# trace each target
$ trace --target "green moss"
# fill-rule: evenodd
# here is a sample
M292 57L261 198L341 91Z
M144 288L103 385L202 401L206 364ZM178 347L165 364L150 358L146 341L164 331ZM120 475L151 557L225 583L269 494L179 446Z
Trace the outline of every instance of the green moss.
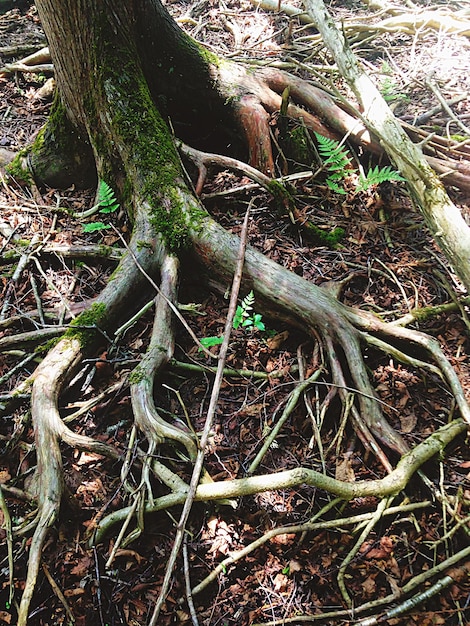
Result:
M137 248L138 250L147 249L153 250L154 246L153 247L152 243L144 241L137 241Z
M95 170L93 157L86 133L82 136L75 126L71 123L58 92L56 92L47 122L37 135L34 141L26 150L30 164L30 168L38 184L46 182L49 186L63 188L74 184L81 188L90 186L95 180Z
M337 227L330 231L326 231L318 227L310 222L306 222L305 226L308 230L320 244L327 246L331 248L335 248L344 237L345 233L344 229L340 227Z
M276 202L283 207L293 208L294 204L294 200L292 195L284 184L277 180L272 180L268 185L269 192L271 193Z
M121 74L104 80L107 99L117 103L112 108L114 112L113 124L122 135L122 142L131 152L131 161L136 167L137 176L143 176L142 187L131 191L129 184L126 191L130 196L135 194L150 204L151 223L162 237L170 251L175 252L187 246L188 240L186 217L176 189L183 179L178 155L168 128L156 109L148 91L145 81L142 77L139 83L136 79L136 69L128 67L121 68ZM115 91L115 85L119 85L119 92Z
M30 171L27 166L28 149L22 149L6 167L6 173L13 178L20 184L28 185L32 183L33 179Z
M58 91L56 91L47 123L38 134L30 149L32 153L40 152L45 141L52 141L53 145L61 149L67 154L70 150L70 145L74 146L75 142L82 141L78 135L75 126L69 120L64 104L63 104Z
M23 247L21 248L26 248L32 244L30 240L21 239L17 240L15 239L15 249L2 252L2 261L13 261L18 259L20 255L18 248Z
M99 256L104 258L111 257L115 251L112 246L110 246L103 244L98 245L99 251Z
M313 156L312 151L311 142L306 130L303 126L298 125L290 129L288 142L289 148L288 154L290 159L297 163L301 166L308 165L312 162Z
M48 352L53 348L61 341L61 337L60 336L51 339L43 344L37 345L34 351L37 354L47 353Z
M95 46L92 52L94 56L95 78L85 98L85 108L90 125L91 140L99 159L99 176L114 188L120 190L122 203L127 207L130 219L134 220L131 209L134 199L149 204L150 221L156 236L160 235L170 252L176 253L190 244L188 228L194 228L201 220L200 210L196 209L193 215L188 216L182 193L187 191L178 153L171 133L166 122L160 114L150 94L148 85L138 62L138 54L120 32L115 32L104 10L96 24L93 39ZM206 81L212 80L206 64L220 64L218 57L197 44L189 37L183 37L182 46L188 46L188 55L195 58L196 67L195 72L199 75L206 66ZM168 50L161 63L163 72L172 73L175 62ZM101 122L104 116L108 117L109 134ZM110 172L100 171L104 164L109 164ZM129 175L120 178L124 168Z
M199 42L195 40L191 39L191 42L196 45L198 52L200 56L206 64L213 65L219 69L224 62L224 60L209 50Z
M129 383L132 384L137 384L146 378L145 372L143 368L141 366L137 366L131 373L129 377Z
M76 319L72 321L69 328L65 334L65 337L74 338L78 339L82 348L86 347L95 341L98 327L104 323L106 319L106 306L102 303L94 303L90 308L80 314Z

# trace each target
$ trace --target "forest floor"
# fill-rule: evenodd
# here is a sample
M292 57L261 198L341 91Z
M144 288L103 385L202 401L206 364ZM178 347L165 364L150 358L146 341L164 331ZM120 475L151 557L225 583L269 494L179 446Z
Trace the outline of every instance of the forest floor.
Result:
M239 233L247 203L252 202L248 241L275 261L316 284L348 278L341 297L346 304L376 312L385 320L397 320L416 308L455 303L466 295L400 184L388 183L357 193L352 180L345 180L345 194L332 193L323 179L307 179L297 200L300 215L327 233L344 228L344 237L332 248L276 210L270 198L259 189L236 190L248 182L229 171L218 171L209 176L202 197L213 215L228 229ZM86 232L83 225L98 218L77 219L62 208L78 213L93 206L95 191L36 189L0 177L1 316L0 327L0 477L14 526L20 526L34 514L34 503L21 498L33 490L34 449L29 417L21 403L7 415L1 406L33 371L37 357L34 343L15 341L17 333L61 326L102 289L114 266L88 258L70 258L64 248L91 244L122 245L114 229ZM104 567L115 538L111 535L92 548L86 540L97 519L126 503L119 467L98 456L64 448L64 474L71 501L64 504L60 523L51 530L32 607L30 625L114 626L143 624L156 598L174 536L174 518L168 512L152 515L141 538L118 550L112 567ZM354 617L314 618L323 612L345 609L337 583L338 570L358 537L360 528L346 524L299 535L289 531L274 537L225 570L194 601L201 626L299 623L354 624ZM303 366L306 378L316 369L320 355L300 332L263 316L266 330L234 330L227 365L263 375L225 378L205 466L214 480L243 476L257 452L267 429L281 413ZM469 140L468 133L437 106L440 93L463 125L470 125L470 42L468 36L418 25L409 32L402 28L353 36L354 47L399 118L415 125L419 117L428 131ZM417 479L409 488L409 501L423 506L408 513L388 516L372 531L347 569L346 583L356 606L385 596L468 545L468 535L458 530L449 534L447 514ZM298 62L314 64L323 83L330 63L314 28L280 12L264 11L245 0L199 0L173 3L167 8L188 32L221 55L245 61L281 62L293 71ZM277 526L303 523L331 500L327 493L305 487L244 498L235 507L195 504L189 525L189 573L193 584L200 582L221 560ZM132 423L128 378L144 349L153 319L151 314L142 316L111 349L105 345L61 400L61 412L78 431L111 444L125 454ZM355 481L383 475L383 470L339 419L321 425L323 458L316 443L307 406L316 412L329 386L325 376L294 411L262 461L264 471L322 466L329 475ZM366 360L388 419L412 446L453 417L453 400L438 377L417 372L370 350ZM28 144L46 120L51 100L47 72L0 75L0 148L15 152ZM177 363L166 373L159 391L159 408L174 419L188 415L197 432L203 426L212 377L200 372L191 376ZM404 615L382 623L420 626L470 623L470 581L466 575ZM419 322L419 329L437 338L466 390L470 390L469 325L464 305ZM470 514L470 450L464 436L425 470L439 489L455 497L455 507L464 518ZM36 11L33 7L0 14L0 65L11 62L46 44ZM193 277L181 286L180 301L197 304L197 314L185 314L197 337L221 336L228 302L210 293ZM192 623L186 606L182 560L160 621L161 625ZM10 602L6 531L0 527L0 624L15 624L15 604ZM331 4L335 19L371 26L383 17L357 0ZM14 585L19 594L24 585L29 535L14 538ZM180 327L175 357L178 362L207 365L207 360ZM345 518L374 510L373 497L339 505L324 519ZM21 241L38 245L38 252L20 272ZM469 192L449 188L453 201L469 216ZM163 450L175 471L186 476L190 467L170 450ZM418 2L419 7L470 11L468 1L430 5ZM126 217L119 212L105 218L125 233ZM34 321L40 308L43 322Z

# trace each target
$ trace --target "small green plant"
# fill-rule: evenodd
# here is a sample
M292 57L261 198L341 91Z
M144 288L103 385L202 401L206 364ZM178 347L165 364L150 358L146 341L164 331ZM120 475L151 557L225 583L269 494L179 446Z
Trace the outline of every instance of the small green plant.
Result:
M264 322L262 320L262 315L253 311L253 307L255 302L255 297L252 289L237 307L232 325L235 330L240 328L249 329L255 329L259 331L264 331L266 330ZM223 337L215 336L201 338L200 342L204 348L209 348L216 345L220 345L223 341Z
M265 326L262 320L262 315L253 312L253 306L255 301L255 297L252 289L247 296L243 300L241 304L237 307L233 322L233 328L237 330L240 326L246 328L255 328L261 331L265 331Z
M118 210L120 206L111 187L104 181L100 179L98 190L98 201L94 208L99 210L99 213L106 214L112 213ZM83 233L90 233L108 229L110 226L102 222L92 222L83 226Z
M391 166L385 166L381 168L377 166L370 169L365 176L361 172L357 189L360 191L365 191L370 187L381 183L394 180L395 181L404 181L404 178L396 171L391 168Z
M110 227L110 226L102 222L90 222L92 223L85 224L83 227L83 232L86 233L91 233L111 228Z
M338 183L346 177L351 160L344 147L339 144L336 140L325 137L315 131L315 136L318 143L318 151L323 162L323 167L328 171L328 175L326 181L327 186L333 191L340 194L346 194L345 188L340 187Z
M223 337L217 336L210 336L208 337L204 337L200 339L200 342L203 347L207 349L214 346L222 344L223 340Z
M315 132L315 136L318 143L318 152L323 161L323 167L327 170L328 174L326 181L327 186L333 191L344 195L347 193L344 188L340 187L339 182L344 180L350 172L348 168L351 162L346 150L338 141L323 136ZM404 181L403 177L390 166L385 166L381 168L375 166L368 171L365 175L361 173L356 189L356 191L364 191L374 185L389 181Z
M387 103L398 102L396 101L406 102L410 102L410 98L405 94L401 92L398 84L392 79L387 76L384 80L380 88L381 95Z
M109 214L118 210L120 205L116 199L114 192L110 186L104 181L100 180L99 184L98 193L98 207L100 207L99 213Z

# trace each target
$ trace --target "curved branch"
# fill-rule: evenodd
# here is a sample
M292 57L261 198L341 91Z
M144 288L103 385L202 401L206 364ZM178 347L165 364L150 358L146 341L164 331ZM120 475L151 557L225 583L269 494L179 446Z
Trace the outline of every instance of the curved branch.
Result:
M466 431L467 425L461 420L455 420L437 431L401 458L394 470L382 479L358 481L353 483L344 482L307 468L301 467L271 474L198 485L195 496L195 501L207 501L238 498L267 491L287 489L305 485L314 486L348 501L360 497L382 497L395 495L405 488L413 475L422 465L445 448L459 435ZM145 513L152 513L182 504L186 498L186 490L161 497L146 506ZM126 507L110 514L99 523L94 540L98 544L113 525L127 518L131 507Z

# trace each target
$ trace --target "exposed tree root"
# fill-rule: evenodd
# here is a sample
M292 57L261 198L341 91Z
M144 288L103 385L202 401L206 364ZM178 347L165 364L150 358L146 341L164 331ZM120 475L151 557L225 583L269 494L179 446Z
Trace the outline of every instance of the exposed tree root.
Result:
M347 482L341 481L311 469L300 467L290 470L269 474L198 485L195 496L195 501L209 501L238 498L266 491L286 489L303 485L310 485L326 491L346 501L373 496L384 497L397 494L405 489L410 479L421 466L466 430L465 422L456 420L437 431L402 457L393 471L382 479ZM187 490L179 490L154 500L153 504L146 504L145 513L152 513L185 503ZM114 512L102 520L98 526L95 536L97 544L113 526L127 518L131 508L127 507Z
M296 525L282 526L274 528L266 533L243 548L231 554L216 566L209 575L191 590L194 597L200 593L221 574L226 572L231 565L244 558L267 542L280 535L297 534L319 531L329 528L333 528L337 530L345 526L360 524L368 521L373 517L374 513L367 513L347 518L335 518L334 520L322 521L318 521L324 515L333 508L342 503L342 498L336 498L331 501L316 514L308 522ZM384 517L390 515L418 510L429 506L430 502L427 501L410 504L403 504L396 506L386 508L383 513Z
M283 91L288 88L290 95L290 103L287 109L288 117L329 138L342 138L347 135L349 141L378 156L389 155L402 168L403 164L390 147L397 143L398 134L387 144L379 141L378 137L384 137L384 129L375 121L366 117L378 106L371 104L383 100L379 93L370 80L359 89L369 98L369 102L362 102L364 113L360 112L343 98L335 98L322 89L284 71L274 68L264 68L248 73L240 68L234 69L230 66L229 71L220 72L221 91L229 90L230 81L236 81L241 93L249 92L252 96L242 98L234 110L250 148L250 164L268 174L272 174L273 161L271 144L266 140L269 136L269 115L276 115L280 111ZM470 191L470 171L468 146L461 146L455 141L432 137L428 133L402 122L403 129L413 138L421 138L426 161L442 178L443 184ZM418 162L410 159L408 154L407 164ZM408 171L403 171L404 176L409 180ZM392 117L397 127L401 124ZM374 95L371 99L372 87ZM413 152L411 144L409 150Z
M174 342L172 318L172 312L168 304L168 299L176 305L176 293L178 274L178 263L175 257L167 256L162 264L160 293L156 296L154 325L151 340L148 348L140 363L131 376L131 390L132 404L136 426L146 435L148 441L156 445L160 444L167 440L173 440L179 442L187 451L190 459L194 461L196 457L197 447L193 437L179 428L172 425L160 417L155 406L153 391L154 381L158 378L158 374L166 365L173 356Z
M457 421L431 437L409 453L401 437L384 419L362 360L361 343L363 329L381 336L407 341L431 351L444 378L452 389L462 414L468 421L469 413L464 396L453 370L440 352L436 341L429 344L422 334L380 322L371 315L356 312L343 306L324 290L285 270L252 249L247 249L245 256L244 277L247 287L254 289L265 308L295 324L319 333L325 342L335 384L344 387L346 378L336 352L338 346L343 346L341 361L346 361L357 396L355 427L359 430L362 422L386 445L405 455L396 468L382 481L348 484L302 468L265 477L260 476L223 483L200 485L196 492L196 499L227 499L267 489L271 490L307 483L325 489L345 499L372 494L379 496L398 492L405 487L412 474L427 460L466 428L464 423ZM38 458L38 521L31 548L27 583L22 601L18 625L26 624L27 613L38 571L41 550L49 527L57 517L63 489L61 456L58 444L60 439L72 446L115 457L108 447L87 438L75 435L65 426L58 414L57 399L66 380L82 360L82 347L78 338L71 336L65 338L50 352L34 375L32 406ZM181 441L192 456L192 439L185 434L170 432L165 424L156 419L150 392L153 386L153 377L148 379L171 355L172 334L166 331L169 322L167 301L162 297L157 305L156 333L141 367L143 376L136 375L133 391L133 398L136 422L154 445L169 436ZM224 286L235 269L239 239L228 233L207 216L192 236L196 257ZM141 273L128 253L120 263L129 265L126 276L118 269L114 280L92 306L96 309L106 301L108 312L119 308L120 316L137 282L142 283ZM162 290L166 297L175 298L174 288L176 278L174 261L168 256L164 264ZM155 511L185 501L187 488L144 505L146 511ZM98 317L88 328L81 328L82 315L72 329L78 333L97 333L96 327L106 332L116 324L115 317ZM154 274L161 263L141 247L139 261ZM102 522L99 533L130 512L125 509ZM188 207L188 215L192 214L196 202L191 195L175 190ZM139 228L132 239L142 241ZM157 360L158 346L165 348ZM144 379L146 389L140 387ZM380 349L388 347L382 342Z
M428 29L459 34L470 38L470 23L465 12L451 11L445 8L434 10L425 10L417 9L415 13L407 13L401 8L396 8L391 5L375 1L368 3L372 9L380 9L381 13L388 13L392 16L375 23L367 23L349 20L343 20L343 32L350 38L370 37L371 34L386 32L401 32L412 35L422 34ZM251 0L254 5L269 11L281 11L290 17L298 17L303 24L316 24L313 18L307 13L294 6L287 3L280 3L276 0ZM320 35L317 40L321 41Z
M325 43L332 53L342 74L348 82L362 106L364 119L369 127L379 136L389 156L397 166L406 180L410 194L422 213L433 236L444 252L468 291L470 291L470 229L460 211L450 199L442 184L429 165L421 151L407 137L381 95L348 46L344 36L336 27L321 0L306 0L306 7L316 23Z
M108 285L93 305L94 315L80 318L70 334L63 338L48 354L34 373L31 403L32 417L36 441L38 510L35 530L31 544L27 577L18 615L18 626L26 626L29 607L39 571L41 553L48 530L57 518L63 494L63 479L62 458L59 446L60 441L78 449L87 450L116 459L120 455L112 448L85 436L73 433L62 421L58 408L58 399L64 385L82 361L84 345L95 342L97 332L108 330L120 319L128 306L127 302L136 287L142 283L142 277L131 255L126 254L118 267L114 281ZM160 256L136 245L134 253L142 264L153 272L158 271ZM140 216L136 219L135 242L149 235L148 220Z

